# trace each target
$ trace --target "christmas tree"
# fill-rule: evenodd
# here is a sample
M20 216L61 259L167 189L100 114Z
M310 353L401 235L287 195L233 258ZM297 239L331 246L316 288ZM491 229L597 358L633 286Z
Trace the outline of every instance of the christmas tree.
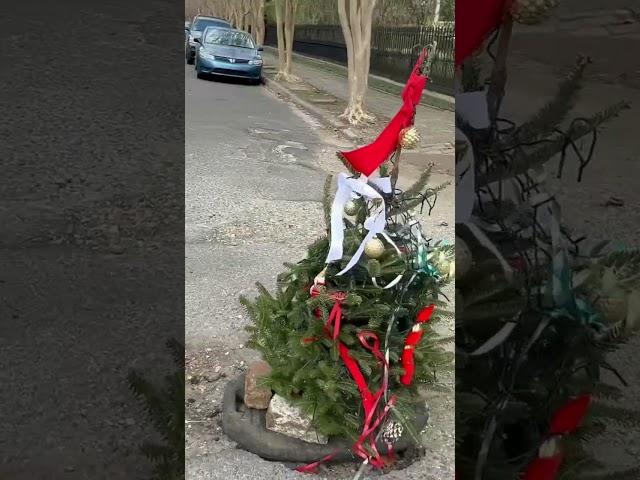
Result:
M445 316L451 316L440 289L453 277L453 246L430 241L425 236L413 210L433 201L439 189L428 187L430 168L404 192L396 187L402 148L410 148L417 143L416 130L412 128L415 109L427 79L425 70L429 67L423 52L403 92L403 106L375 142L352 152L341 152L339 156L351 173L338 175L336 194L332 195L332 178L327 179L324 197L324 208L327 234L309 246L306 258L294 264L286 264L287 270L279 276L275 294L258 284L259 295L255 300L241 299L252 318L249 345L261 352L273 371L263 380L265 385L309 416L314 428L324 436L351 438L354 453L373 466L383 467L386 460L370 446L382 438L390 447L402 432L418 438L412 423L417 411L425 405L419 394L420 385L436 381L436 371L453 366L451 355L441 349L430 325Z
M580 177L591 160L595 139L584 154L576 142L590 135L627 106L623 101L591 117L570 122L567 130L560 128L573 107L588 60L581 57L560 85L554 98L521 126L500 117L499 113L506 80L506 61L513 17L500 11L495 20L497 52L489 52L494 62L486 90L474 57L459 58L462 70L462 94L457 97L457 206L456 251L458 273L456 284L456 469L459 479L528 479L581 478L585 471L592 471L599 463L585 448L585 441L601 431L609 418L622 419L631 412L605 404L602 399L615 398L618 388L602 381L603 370L614 370L605 357L633 331L638 319L638 282L632 268L638 263L638 252L607 250L603 244L587 248L585 238L575 238L562 220L560 204L549 190L545 177L549 162L560 157L557 176L561 176L569 151L578 157ZM527 24L545 16L528 10L536 2L513 2L514 17ZM588 478L638 478L637 467L610 476ZM477 39L468 42L462 38L463 45L474 45Z

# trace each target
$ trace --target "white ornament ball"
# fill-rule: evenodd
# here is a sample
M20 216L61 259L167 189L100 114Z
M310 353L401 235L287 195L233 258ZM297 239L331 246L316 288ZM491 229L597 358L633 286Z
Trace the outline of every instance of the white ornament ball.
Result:
M465 241L460 238L461 237L456 237L455 242L455 261L458 278L463 278L468 273L471 268L472 264L472 255L470 250Z
M345 205L344 210L345 214L350 216L354 215L358 212L359 206L357 202L353 200L349 200Z
M376 259L382 256L385 250L385 246L383 242L377 238L373 238L373 239L366 243L364 250L365 254L370 258Z
M400 133L400 144L403 149L410 150L416 148L419 144L421 138L419 133L415 127L404 128Z
M511 14L515 22L526 25L535 25L543 22L549 18L552 10L558 5L558 0L515 0L512 5L511 10Z

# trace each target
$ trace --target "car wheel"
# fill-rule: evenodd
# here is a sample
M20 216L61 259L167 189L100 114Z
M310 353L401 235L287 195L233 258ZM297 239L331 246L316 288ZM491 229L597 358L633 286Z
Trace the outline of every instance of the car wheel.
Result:
M202 73L199 67L196 62L196 77L199 79L205 79L209 77L203 73Z

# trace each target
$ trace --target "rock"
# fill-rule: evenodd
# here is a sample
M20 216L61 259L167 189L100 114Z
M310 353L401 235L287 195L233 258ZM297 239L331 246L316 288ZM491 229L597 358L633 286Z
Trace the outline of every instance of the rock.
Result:
M244 402L247 407L262 410L268 409L272 395L271 390L260 385L260 379L271 373L271 369L269 365L263 361L251 363L245 378L245 389Z
M311 426L311 418L303 414L300 409L288 403L286 399L276 394L271 400L266 415L266 429L310 443L325 445L328 443L328 438L314 430Z

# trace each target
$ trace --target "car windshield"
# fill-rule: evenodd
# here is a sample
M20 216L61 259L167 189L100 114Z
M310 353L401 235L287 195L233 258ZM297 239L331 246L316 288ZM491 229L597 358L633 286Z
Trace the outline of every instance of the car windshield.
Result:
M204 41L206 44L227 46L254 49L255 45L251 36L244 32L221 29L213 29L208 32Z
M192 30L197 31L204 31L208 27L214 26L223 27L228 26L228 24L221 20L209 19L205 19L201 18L197 19L193 26Z

